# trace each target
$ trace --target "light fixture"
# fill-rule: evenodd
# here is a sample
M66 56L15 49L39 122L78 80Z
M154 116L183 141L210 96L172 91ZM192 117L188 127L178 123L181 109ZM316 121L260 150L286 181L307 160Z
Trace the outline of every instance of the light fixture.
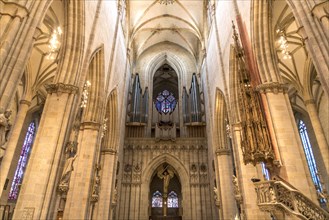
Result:
M288 50L287 47L288 49L288 43L285 33L281 30L279 29L276 31L279 35L279 40L278 38L279 48L280 48L283 55L283 59L291 59L291 54Z
M159 3L162 4L169 5L167 4L172 4L176 1L174 0L158 0Z
M54 29L52 34L50 38L48 48L49 46L49 52L47 54L47 59L52 60L56 59L55 58L55 54L59 51L60 43L59 38L62 34L62 31L60 27L56 27L58 28Z

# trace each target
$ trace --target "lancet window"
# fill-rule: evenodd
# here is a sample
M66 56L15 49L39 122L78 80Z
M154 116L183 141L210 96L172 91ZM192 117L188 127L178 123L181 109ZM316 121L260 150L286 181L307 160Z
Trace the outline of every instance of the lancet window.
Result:
M168 202L168 208L177 208L179 207L178 198L177 194L173 191L171 191L168 195L168 199L167 204Z
M18 163L13 180L9 194L8 199L11 200L17 200L19 192L19 189L22 182L25 170L28 160L30 152L33 142L36 130L35 122L31 122L28 128L28 130L26 134Z
M308 165L311 175L313 182L318 192L322 192L322 188L318 174L318 171L314 156L311 144L309 138L307 130L305 123L301 120L299 120L298 125L298 126L300 137L302 141L303 146L305 155L307 160Z
M163 199L162 194L158 191L157 191L153 194L152 199L152 207L156 208L157 207L162 207L163 201Z

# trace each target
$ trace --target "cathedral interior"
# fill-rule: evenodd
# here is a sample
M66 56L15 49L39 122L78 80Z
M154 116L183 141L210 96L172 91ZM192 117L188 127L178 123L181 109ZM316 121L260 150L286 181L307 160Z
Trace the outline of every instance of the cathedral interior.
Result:
M329 4L326 0L78 0L0 0L0 220L60 219L75 220L89 219L100 220L253 220L329 220L329 208Z

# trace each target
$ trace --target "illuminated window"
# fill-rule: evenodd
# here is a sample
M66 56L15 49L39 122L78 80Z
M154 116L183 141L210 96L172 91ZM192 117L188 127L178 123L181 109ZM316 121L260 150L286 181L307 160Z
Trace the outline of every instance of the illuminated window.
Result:
M159 93L157 97L156 96L155 104L156 108L159 113L165 113L163 114L171 113L173 112L176 106L177 102L176 98L174 97L172 93L171 93L167 90L162 91L164 92Z
M322 188L318 174L318 172L315 160L312 149L312 147L309 140L307 129L305 123L301 120L300 119L298 124L299 130L299 132L302 142L309 169L310 171L313 182L318 192L322 192ZM323 202L325 201L320 201Z
M168 208L177 208L179 207L178 202L178 198L177 194L173 191L171 191L168 195Z
M28 160L34 137L36 128L35 127L35 123L31 122L28 128L28 130L26 134L18 163L10 190L8 199L11 200L17 200L19 192L19 188L22 182L25 169L27 165Z
M153 194L152 199L152 207L162 207L163 200L162 195L159 191L157 191Z

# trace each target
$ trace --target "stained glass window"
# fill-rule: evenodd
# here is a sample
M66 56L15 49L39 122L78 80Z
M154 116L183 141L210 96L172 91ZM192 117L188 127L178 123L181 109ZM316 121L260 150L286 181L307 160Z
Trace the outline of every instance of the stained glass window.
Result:
M310 171L313 182L318 192L321 193L323 189L322 188L318 174L318 172L315 160L313 153L312 148L308 135L307 129L305 123L301 120L300 119L298 124L299 130L299 132L302 142L309 169ZM323 202L325 201L320 201Z
M264 163L261 163L262 172L264 177L266 180L270 180L270 177L269 172L267 168Z
M8 199L11 200L17 200L19 192L19 188L22 182L25 169L27 165L28 160L30 151L31 149L34 138L36 128L35 127L35 123L31 122L28 128L28 130L26 134L18 163L10 190Z
M163 200L162 195L159 191L157 191L153 194L152 199L152 207L162 207Z
M176 107L177 101L173 94L168 91L169 90L164 90L163 92L159 93L157 97L156 96L155 104L156 108L159 113L165 113L163 114L172 113Z
M177 194L173 191L171 191L168 195L168 208L177 208L179 207L178 202L178 198Z

